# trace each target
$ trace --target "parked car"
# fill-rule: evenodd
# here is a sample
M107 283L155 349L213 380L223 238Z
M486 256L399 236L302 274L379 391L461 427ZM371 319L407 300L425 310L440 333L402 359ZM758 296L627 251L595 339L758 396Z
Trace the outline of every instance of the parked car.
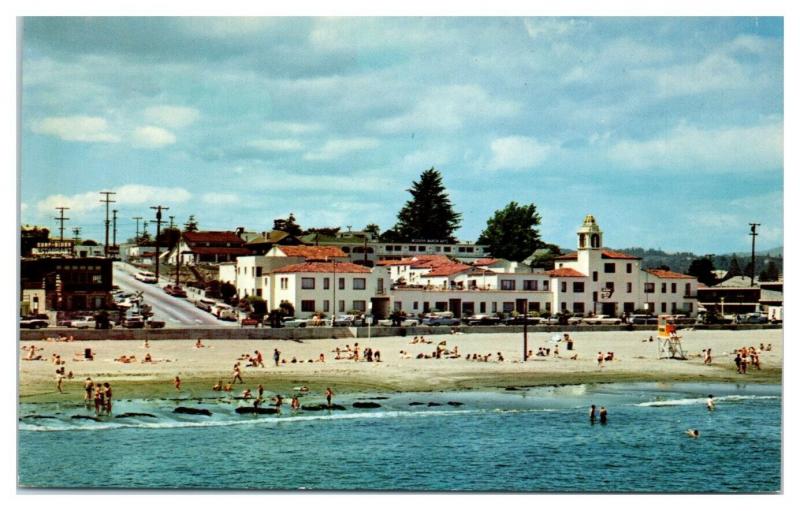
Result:
M94 316L81 316L83 317L71 319L68 326L72 328L84 329L93 328L97 325Z
M766 315L758 314L749 314L743 319L742 323L749 324L766 324L770 321Z
M472 326L478 326L495 325L500 324L501 320L498 316L494 315L482 314L475 314L465 318L466 324Z
M530 316L526 316L518 315L520 316L510 317L503 320L503 324L510 326L527 324L528 325L537 325L542 322L543 318Z
M139 315L132 315L124 318L122 322L122 326L126 328L144 328L145 324L144 316Z
M243 318L240 323L242 327L248 326L252 326L256 327L260 325L260 321L254 318Z
M422 324L430 326L453 326L460 325L461 323L460 319L453 317L452 313L444 313L440 314L432 314L427 317L423 319Z
M211 308L211 314L217 317L218 319L228 321L238 321L238 315L234 308L224 303L215 303Z
M164 287L164 291L171 296L185 298L187 295L186 291L179 286L169 284Z
M299 319L292 316L286 316L282 318L282 323L284 327L293 328L291 327L303 328L307 327L310 323L310 319Z
M635 325L654 325L658 323L657 318L651 315L647 314L632 314L628 320L629 323Z
M145 283L157 283L157 279L154 273L147 271L138 271L134 277L138 280Z
M145 321L145 326L148 328L154 329L158 328L162 328L165 326L165 322L160 320L156 320L150 319Z
M401 318L399 326L404 327L412 327L420 325L419 319L410 317ZM389 326L387 327L395 326L392 319L382 319L377 321L377 326Z
M195 302L196 307L207 312L211 312L213 307L217 302L213 300L206 298L202 298Z
M49 320L45 319L33 316L35 317L24 317L20 319L20 328L30 329L34 329L45 328L49 326Z
M618 325L622 323L622 319L620 318L610 316L601 314L590 317L583 318L581 322L584 324L593 325Z
M584 319L585 319L583 314L581 313L577 313L567 318L567 324L570 325L577 325L582 323Z

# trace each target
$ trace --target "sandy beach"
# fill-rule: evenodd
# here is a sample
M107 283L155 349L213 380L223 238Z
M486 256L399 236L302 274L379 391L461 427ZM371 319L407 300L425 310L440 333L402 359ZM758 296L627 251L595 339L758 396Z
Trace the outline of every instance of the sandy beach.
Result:
M688 331L681 332L688 360L657 359L657 342L648 342L650 332L576 332L574 351L568 351L563 343L559 344L559 357L554 357L550 333L529 334L528 346L535 354L540 346L552 349L548 357L535 356L522 364L522 333L439 335L426 337L432 344L411 344L413 337L354 338L294 341L240 340L203 340L206 348L194 348L196 339L150 341L148 350L141 341L19 342L19 395L22 402L72 401L81 399L83 380L89 376L95 381L113 383L116 398L173 397L177 392L172 383L176 375L182 379L182 395L202 396L211 394L211 386L219 380L230 382L234 365L240 356L258 350L263 354L265 368L247 367L247 360L241 361L244 383L234 385L234 393L263 384L269 391L285 391L300 385L308 385L314 393L332 385L338 391L422 391L534 385L638 381L671 381L781 383L783 330L715 331ZM736 347L772 344L772 350L761 352L761 371L751 367L746 375L737 374L731 353ZM361 350L367 347L380 351L381 363L334 359L336 347L354 346L357 341ZM450 351L457 346L462 358L416 359L417 354L431 354L442 340ZM63 394L56 389L56 365L51 361L53 354L61 355L66 372L72 371L73 379L63 379ZM44 360L29 361L24 347L32 344L45 349L40 352ZM72 358L89 347L96 353L94 361L77 361ZM614 353L614 359L599 366L596 359L598 351ZM714 359L712 365L703 365L701 350L711 348ZM475 353L492 355L488 362L467 360L466 355ZM276 347L287 362L275 367L272 356ZM135 355L136 362L122 363L114 360L122 355ZM141 363L149 352L156 363ZM325 355L325 362L316 362L321 353ZM400 350L408 352L411 358L402 357ZM498 361L497 352L503 353L504 361Z

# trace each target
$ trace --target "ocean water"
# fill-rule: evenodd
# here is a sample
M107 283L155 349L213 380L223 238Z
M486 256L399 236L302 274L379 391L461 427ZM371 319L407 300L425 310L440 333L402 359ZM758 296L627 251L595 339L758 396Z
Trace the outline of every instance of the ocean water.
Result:
M90 488L187 488L210 489L582 492L776 492L781 490L781 387L772 385L630 384L602 384L472 392L336 395L334 400L347 410L291 412L286 405L280 415L238 415L232 410L243 403L231 399L116 401L114 415L130 412L150 413L156 417L104 418L99 422L70 418L74 415L94 415L81 406L21 404L18 437L18 483L23 487ZM587 420L591 403L609 409L608 423L604 425ZM177 405L209 409L211 416L180 415L172 412ZM373 401L382 407L371 409L352 408L356 401ZM717 409L709 413L704 404L708 393L716 396ZM324 402L320 395L303 396L303 404ZM694 440L683 433L689 428L700 430L700 437Z

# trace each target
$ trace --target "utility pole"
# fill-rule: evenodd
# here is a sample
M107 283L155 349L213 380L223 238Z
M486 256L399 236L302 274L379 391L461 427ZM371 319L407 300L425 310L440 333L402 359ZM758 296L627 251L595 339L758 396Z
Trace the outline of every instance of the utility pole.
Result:
M60 229L60 241L63 241L64 222L65 220L69 220L69 218L65 217L64 216L64 210L67 210L71 208L67 207L56 207L55 209L59 210L61 212L60 213L59 217L55 217L56 220L59 220L60 224L59 231Z
M750 235L752 238L751 261L751 288L754 284L755 266L755 241L757 234L757 227L761 225L758 223L750 223Z
M523 361L527 363L528 357L528 331L527 327L528 321L528 300L529 299L525 298L524 314L523 319Z
M136 230L135 241L138 245L139 237L139 225L140 219L141 221L143 217L139 216L131 218L136 221Z
M170 229L174 228L174 220L175 216L174 215L170 215L169 217L170 221L169 225Z
M113 227L112 234L113 232L112 242L112 246L116 248L117 222L117 216L118 210L114 209L115 210L112 210L113 217L112 218Z
M170 208L159 205L157 206L151 206L150 210L151 209L156 210L156 218L157 228L155 240L155 272L156 280L158 280L159 274L159 249L160 247L159 242L160 228L162 220L162 210L167 210Z
M75 245L78 245L80 240L80 234L81 228L76 226L73 230L74 237L73 240Z
M108 257L109 230L110 225L109 212L109 207L110 203L117 202L109 198L111 195L115 195L117 192L98 192L106 197L100 200L101 203L105 203L106 207L105 216L105 232L104 257Z

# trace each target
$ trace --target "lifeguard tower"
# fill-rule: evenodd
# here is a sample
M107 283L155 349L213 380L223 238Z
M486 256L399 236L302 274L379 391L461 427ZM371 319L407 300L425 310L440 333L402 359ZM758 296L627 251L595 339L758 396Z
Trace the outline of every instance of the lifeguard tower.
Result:
M670 315L659 315L658 320L658 353L659 359L666 358L681 359L685 361L686 357L682 348L681 337L677 333L674 317Z

